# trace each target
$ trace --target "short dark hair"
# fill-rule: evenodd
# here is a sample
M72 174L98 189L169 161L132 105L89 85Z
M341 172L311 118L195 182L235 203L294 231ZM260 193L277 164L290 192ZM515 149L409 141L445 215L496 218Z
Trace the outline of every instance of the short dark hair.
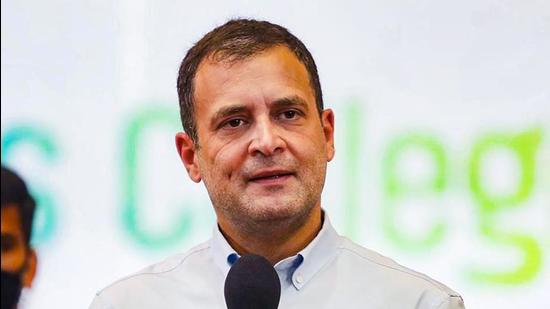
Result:
M269 22L249 19L234 19L212 30L199 40L187 53L180 66L177 81L177 87L179 99L180 115L184 131L189 135L194 142L198 144L198 139L195 116L194 81L197 70L201 62L207 57L211 57L215 61L220 62L224 61L233 62L241 61L275 46L287 46L305 67L308 73L310 85L314 92L317 108L320 114L323 110L323 104L321 87L316 64L310 52L300 40L283 27Z
M30 194L24 181L13 171L1 165L1 207L3 208L9 205L14 205L18 208L21 219L21 224L25 237L26 244L29 248L32 231L32 226L35 209L35 202Z

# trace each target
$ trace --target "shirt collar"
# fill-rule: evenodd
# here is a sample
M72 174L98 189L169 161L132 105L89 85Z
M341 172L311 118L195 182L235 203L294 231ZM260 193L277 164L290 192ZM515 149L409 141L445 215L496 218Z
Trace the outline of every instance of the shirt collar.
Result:
M221 232L218 225L215 225L213 232L213 236L211 240L212 256L214 262L224 275L224 279L226 277L230 269L233 264L239 257L237 253L229 244Z
M292 276L292 281L296 289L300 289L313 278L316 273L320 271L323 267L335 257L337 253L337 248L341 245L342 239L336 232L331 223L327 214L323 211L324 218L322 227L318 234L304 249L299 252L303 259L303 261L294 272Z
M296 289L301 289L322 267L333 259L342 240L333 227L329 219L327 214L323 211L324 218L322 228L314 239L303 249L296 255L285 259L277 263L275 267L279 274L283 270L290 270L289 278ZM237 253L229 244L216 224L211 241L212 254L214 262L226 277L232 265L239 257Z

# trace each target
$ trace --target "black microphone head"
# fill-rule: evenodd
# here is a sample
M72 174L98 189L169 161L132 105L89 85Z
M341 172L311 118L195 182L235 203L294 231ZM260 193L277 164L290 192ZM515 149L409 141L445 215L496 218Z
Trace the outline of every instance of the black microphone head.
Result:
M268 260L261 256L255 255L244 255L237 260L233 265L230 270L225 281L224 294L226 303L228 309L277 309L279 304L281 289L279 278L275 270Z

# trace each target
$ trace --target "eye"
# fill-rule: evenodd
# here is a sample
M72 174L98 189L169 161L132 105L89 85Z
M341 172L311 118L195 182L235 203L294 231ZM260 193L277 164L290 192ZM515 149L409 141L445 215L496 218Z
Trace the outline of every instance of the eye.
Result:
M5 253L10 251L14 250L17 244L15 237L14 237L11 235L10 235L5 234L1 235L1 252Z
M229 121L228 124L231 127L237 127L239 126L243 123L242 119L233 119Z
M225 121L221 126L221 128L230 128L228 129L236 128L240 127L246 124L245 120L241 118L235 118Z
M297 118L298 116L298 112L294 110L287 110L289 111L284 111L281 115L282 118L287 120L291 120Z

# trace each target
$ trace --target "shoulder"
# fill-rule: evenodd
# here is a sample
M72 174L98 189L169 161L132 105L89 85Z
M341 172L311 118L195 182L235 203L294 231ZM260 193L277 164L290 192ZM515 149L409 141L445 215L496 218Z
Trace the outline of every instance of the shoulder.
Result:
M205 251L209 249L209 243L203 243L196 246L184 253L182 253L169 257L162 261L158 263L153 264L135 273L122 278L107 286L104 290L109 288L123 283L130 280L150 275L166 274L175 271L179 268L183 266L187 263L192 263L194 258L200 258Z
M361 246L344 237L338 249L339 253L339 260L352 265L353 271L368 276L367 280L378 279L378 283L383 285L388 289L416 291L420 297L420 301L430 302L434 305L446 308L446 303L462 302L461 295L442 283L422 273L418 272L399 264L393 260L374 251Z
M119 298L122 295L126 295L130 290L133 295L139 295L140 291L149 289L153 286L163 286L173 281L173 278L181 279L180 272L189 273L189 269L203 268L202 263L208 263L208 250L210 246L208 241L192 248L186 252L172 256L158 263L149 266L135 273L122 278L114 282L96 293L96 301L108 299L110 304L112 300ZM186 282L180 282L182 285Z

